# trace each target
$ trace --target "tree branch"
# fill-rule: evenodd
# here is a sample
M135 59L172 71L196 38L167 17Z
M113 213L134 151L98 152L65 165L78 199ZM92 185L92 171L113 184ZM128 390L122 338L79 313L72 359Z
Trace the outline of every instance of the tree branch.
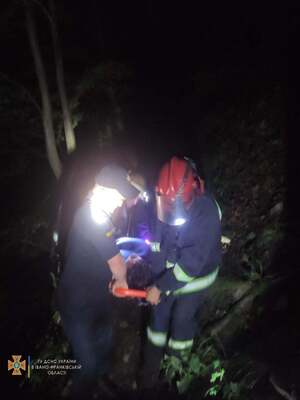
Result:
M40 89L42 100L42 108L43 122L45 134L45 139L48 158L51 167L56 177L59 178L62 168L61 163L57 149L55 139L55 135L54 131L52 109L50 101L49 94L44 65L41 56L36 31L35 24L30 5L25 2L25 7L26 23L30 45L31 47L36 73Z
M53 25L54 23L53 19L47 8L38 0L29 0L32 1L34 3L35 3L39 6L43 13L49 21L50 25Z
M63 119L64 129L67 151L70 155L76 148L76 141L72 123L71 115L69 105L67 98L64 77L63 63L58 34L58 30L56 24L55 6L53 0L49 0L49 6L52 16L51 31L55 58L56 70L57 82L59 93L60 100L63 114Z
M278 393L284 398L287 400L297 400L297 397L292 393L290 394L285 390L278 385L275 380L274 376L271 375L269 379L269 381L272 385L273 387L276 391Z

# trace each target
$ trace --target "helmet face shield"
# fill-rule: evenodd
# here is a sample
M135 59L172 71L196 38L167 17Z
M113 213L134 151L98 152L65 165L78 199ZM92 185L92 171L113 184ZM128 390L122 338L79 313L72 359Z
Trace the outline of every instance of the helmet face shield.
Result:
M188 217L187 213L181 200L179 196L174 199L172 199L168 196L156 194L156 198L157 216L160 221L169 225L176 226L182 225L187 221Z
M190 216L190 208L196 196L200 194L198 188L201 183L195 169L192 164L188 159L184 159L174 156L167 162L162 167L159 174L156 186L156 202L158 219L166 224L178 226L184 224ZM201 188L201 193L203 192L203 188Z

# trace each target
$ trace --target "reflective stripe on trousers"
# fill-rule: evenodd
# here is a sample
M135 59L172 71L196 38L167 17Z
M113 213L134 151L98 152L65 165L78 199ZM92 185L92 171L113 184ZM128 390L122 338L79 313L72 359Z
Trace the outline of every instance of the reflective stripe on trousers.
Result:
M167 342L167 333L163 332L159 332L153 331L148 325L147 330L147 337L150 342L157 347L165 347L165 346ZM185 350L192 347L193 343L193 339L185 340L177 340L170 338L168 342L168 347L174 350Z
M163 348L167 346L167 339L169 339L168 346L169 349L179 350L191 347L193 343L192 340L197 332L198 326L196 315L200 310L206 298L206 293L205 290L198 292L181 296L175 296L171 294L170 296L163 296L160 302L157 306L152 307L151 321L147 330L148 342L157 347Z
M190 349L193 345L193 339L185 340L177 340L170 338L168 342L168 347L173 350L178 351L180 351Z
M163 347L166 345L167 341L167 333L165 332L153 331L148 325L147 330L147 337L150 342L154 345L158 347Z

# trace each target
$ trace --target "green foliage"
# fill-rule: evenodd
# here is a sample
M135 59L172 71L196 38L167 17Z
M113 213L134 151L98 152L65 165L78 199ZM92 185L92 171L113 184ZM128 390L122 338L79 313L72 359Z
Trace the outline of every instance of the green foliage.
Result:
M186 351L182 353L180 358L173 356L165 356L162 364L162 368L169 383L175 382L175 383L180 394L187 392L195 380L200 378L212 384L207 391L207 395L212 395L220 390L221 386L218 381L222 382L224 377L225 371L221 364L221 360L218 357L216 349L211 343L204 341L198 347L197 351Z
M178 390L180 394L187 392L194 381L200 377L205 381L209 381L211 385L204 396L214 396L219 392L222 386L221 383L224 377L225 371L221 364L221 360L217 359L210 363L205 360L205 352L202 356L194 352L183 354L181 358L173 356L166 356L163 362L162 368L165 372L166 377L169 383L173 383L174 379ZM206 355L207 356L210 350L207 350Z
M246 360L242 359L241 363L236 363L236 359L230 360L224 360L220 355L213 340L209 338L201 342L193 351L183 352L180 358L173 356L165 356L161 366L166 378L170 385L176 385L179 394L187 394L189 399L199 399L199 392L203 397L214 397L225 400L239 400L249 398L249 393L253 388L257 382L257 378L254 366Z
M225 369L221 367L221 363L220 360L215 360L212 364L213 370L212 374L211 372L210 383L214 384L206 391L205 396L216 396L220 391L222 387L222 382L224 377L225 371Z

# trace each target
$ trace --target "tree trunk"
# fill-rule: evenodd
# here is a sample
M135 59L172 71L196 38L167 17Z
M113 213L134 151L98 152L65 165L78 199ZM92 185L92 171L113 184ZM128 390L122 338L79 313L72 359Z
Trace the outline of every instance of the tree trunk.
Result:
M49 6L51 14L51 23L50 21L55 58L56 70L57 82L59 93L63 114L63 118L65 135L67 151L70 155L76 148L76 141L71 119L71 116L68 103L65 86L63 65L62 56L59 43L58 32L56 23L54 0L49 0Z
M46 148L48 160L56 178L59 178L61 171L61 164L56 146L52 115L52 111L49 94L46 78L45 71L40 52L39 45L37 40L35 24L30 5L26 4L25 6L26 20L26 24L31 48L40 89L42 101L42 116L45 136Z

